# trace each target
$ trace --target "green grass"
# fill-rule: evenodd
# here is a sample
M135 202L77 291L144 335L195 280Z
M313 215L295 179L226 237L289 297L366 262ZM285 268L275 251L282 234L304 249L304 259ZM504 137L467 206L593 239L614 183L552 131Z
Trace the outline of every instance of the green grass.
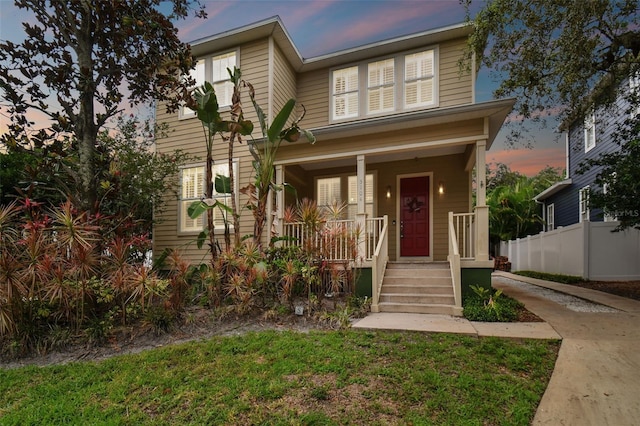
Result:
M553 341L514 340L438 334L351 331L298 333L271 331L193 342L105 360L44 367L29 367L12 370L0 370L0 425L86 424L97 425L179 424L342 425L425 424L462 425L529 425L553 369L560 343Z
M517 271L513 274L550 281L567 284L573 284L583 282L587 280L579 276L564 275L560 274L555 274L533 271L523 271Z

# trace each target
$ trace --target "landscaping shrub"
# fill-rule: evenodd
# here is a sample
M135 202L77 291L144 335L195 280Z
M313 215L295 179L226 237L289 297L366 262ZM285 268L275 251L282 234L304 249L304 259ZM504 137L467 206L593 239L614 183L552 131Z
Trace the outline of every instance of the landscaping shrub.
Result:
M501 290L494 291L494 290L472 285L471 288L475 293L471 296L465 298L463 305L463 314L465 318L471 321L492 322L510 322L518 319L518 309L523 306L520 302L503 294Z

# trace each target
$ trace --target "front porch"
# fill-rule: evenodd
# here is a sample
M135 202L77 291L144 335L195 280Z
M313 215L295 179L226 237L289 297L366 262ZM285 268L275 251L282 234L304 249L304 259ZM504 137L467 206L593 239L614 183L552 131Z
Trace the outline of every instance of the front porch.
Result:
M321 261L341 263L357 270L371 272L362 274L364 279L360 286L360 295L371 297L371 312L404 312L461 315L463 296L471 284L489 286L492 266L485 247L488 247L488 225L483 228L478 225L487 209L477 209L472 213L448 213L448 228L449 250L446 262L413 261L409 262L389 262L389 220L387 215L380 218L367 218L365 214L354 220L329 220L311 228L303 222L285 222L282 226L282 244L286 246L298 245L303 246L312 245L317 253L321 253Z
M512 105L512 101L494 101L349 123L312 129L318 142L314 145L295 143L280 146L275 163L276 184L280 186L286 183L296 188L296 194L275 191L269 226L274 235L284 237L284 244L304 244L313 240L321 249L324 260L346 262L366 272L373 311L379 310L383 283L389 262L420 263L446 262L450 271L454 313L461 313L464 288L471 284L489 286L492 266L488 252L488 212L485 182L486 153ZM287 207L294 205L304 198L313 200L320 206L345 205L344 211L323 225L325 233L309 229L284 214Z

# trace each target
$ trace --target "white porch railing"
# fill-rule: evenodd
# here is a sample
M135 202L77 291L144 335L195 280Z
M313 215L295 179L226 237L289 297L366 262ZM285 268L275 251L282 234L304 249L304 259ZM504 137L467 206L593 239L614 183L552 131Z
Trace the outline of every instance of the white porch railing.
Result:
M378 303L385 271L388 261L388 217L385 215L382 219L381 223L382 227L379 232L378 242L372 256L372 297L371 312L379 312Z
M458 242L460 236L458 232L460 228L456 226L455 220L456 216L453 212L449 212L448 230L449 250L448 260L449 260L452 278L454 294L455 305L457 308L462 309L461 278L461 268L460 261L461 259Z
M386 216L379 218L367 218L365 222L365 230L354 220L332 220L321 223L315 229L301 222L283 223L284 246L292 246L313 247L324 259L334 261L371 261L375 251L381 239L386 237Z
M471 260L475 259L475 213L450 213L450 222L453 226L454 236L455 236L461 260Z

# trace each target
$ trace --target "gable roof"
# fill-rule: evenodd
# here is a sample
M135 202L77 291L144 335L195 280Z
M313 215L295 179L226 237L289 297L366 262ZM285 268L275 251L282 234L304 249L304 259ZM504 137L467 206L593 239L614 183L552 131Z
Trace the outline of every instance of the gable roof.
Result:
M376 56L381 56L403 50L408 50L426 45L435 44L450 39L467 36L473 31L472 26L464 23L402 36L354 47L331 53L309 58L303 58L285 28L279 16L275 16L258 22L203 38L191 42L192 53L196 56L201 56L207 53L226 49L263 38L273 37L293 67L296 72L303 72L333 66L344 63L355 62Z

